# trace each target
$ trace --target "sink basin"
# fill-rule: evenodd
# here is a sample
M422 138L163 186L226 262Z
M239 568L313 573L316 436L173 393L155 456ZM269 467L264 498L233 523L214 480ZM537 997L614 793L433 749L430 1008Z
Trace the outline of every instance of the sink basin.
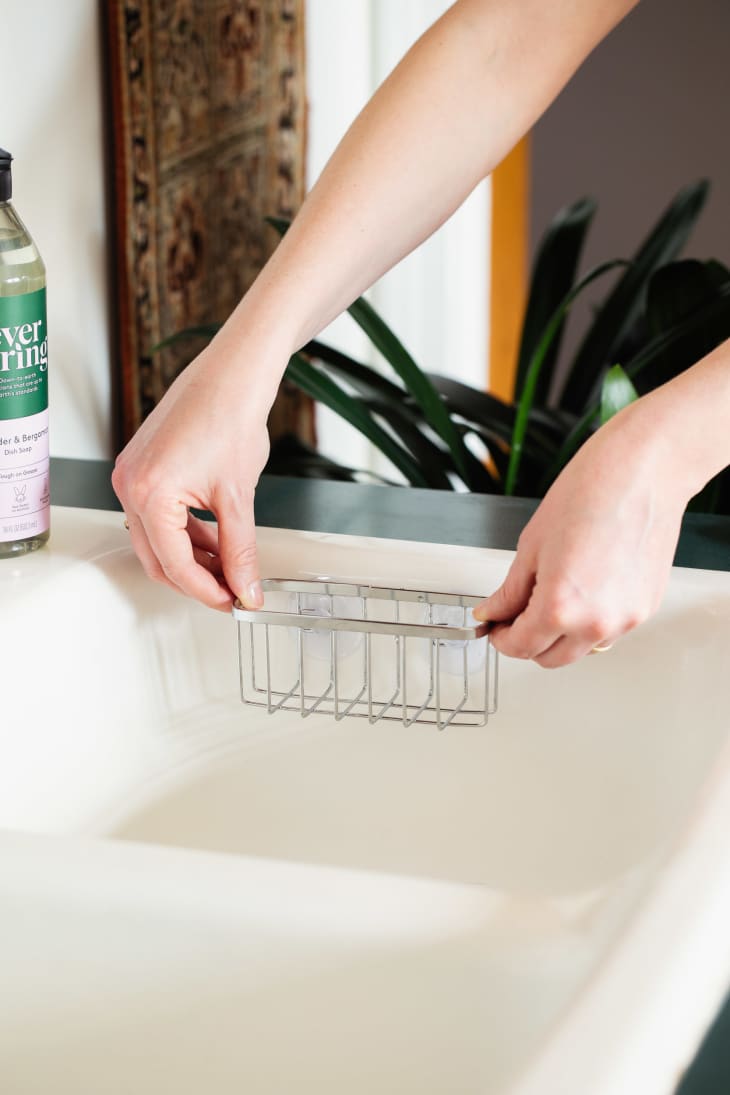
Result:
M730 821L730 727L721 697L730 646L730 574L676 569L661 613L606 654L554 673L503 659L499 711L486 725L448 728L266 713L239 703L235 624L144 579L117 514L57 508L49 549L0 567L7 689L0 734L0 1088L4 1095L77 1095L317 1092L490 1095L670 1093L726 992L730 967L730 868L725 850ZM498 586L512 558L507 552L262 529L259 544L264 575L353 581L481 595Z

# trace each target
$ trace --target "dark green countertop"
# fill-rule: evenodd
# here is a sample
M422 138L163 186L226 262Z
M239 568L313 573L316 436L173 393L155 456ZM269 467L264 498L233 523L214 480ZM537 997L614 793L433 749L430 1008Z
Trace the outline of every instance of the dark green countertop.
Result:
M258 525L459 545L514 549L520 532L537 505L535 501L409 489L263 476L257 490L255 506ZM51 496L56 505L117 510L121 508L110 486L111 462L56 459L51 462ZM675 1095L730 1095L730 997L681 1083ZM675 565L707 569L730 570L730 518L693 514L685 516L675 561Z
M255 503L257 524L266 526L461 545L514 549L519 534L538 504L533 500L345 483L330 481L263 476L258 486ZM56 459L52 461L51 491L54 504L120 510L120 506L110 484L111 462ZM707 569L730 570L730 518L691 513L685 517L675 561L676 565Z

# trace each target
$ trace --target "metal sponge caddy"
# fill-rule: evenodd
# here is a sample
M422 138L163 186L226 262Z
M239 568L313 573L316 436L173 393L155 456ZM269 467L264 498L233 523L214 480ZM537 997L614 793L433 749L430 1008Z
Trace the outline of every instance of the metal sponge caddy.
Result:
M237 601L232 612L237 622L241 697L244 703L265 707L269 713L296 709L304 718L316 712L342 719L348 716L367 717L371 724L394 719L405 725L427 722L441 730L451 725L484 725L498 707L498 656L488 638L489 624L475 622L470 610L480 602L480 597L322 580L267 579L262 582L267 602L262 610L248 611Z

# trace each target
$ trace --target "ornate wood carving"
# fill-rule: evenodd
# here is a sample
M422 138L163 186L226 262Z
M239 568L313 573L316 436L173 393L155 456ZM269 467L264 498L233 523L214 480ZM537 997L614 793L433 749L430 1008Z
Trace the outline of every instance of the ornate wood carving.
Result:
M177 373L200 347L188 341L153 354L151 349L164 338L186 327L223 321L249 286L276 243L276 233L263 222L266 215L292 216L303 198L305 138L304 0L109 0L104 6L109 57L109 119L115 235L115 294L118 352L118 441L123 444L159 400ZM286 397L271 419L295 424L301 435L312 440L312 410L300 395Z

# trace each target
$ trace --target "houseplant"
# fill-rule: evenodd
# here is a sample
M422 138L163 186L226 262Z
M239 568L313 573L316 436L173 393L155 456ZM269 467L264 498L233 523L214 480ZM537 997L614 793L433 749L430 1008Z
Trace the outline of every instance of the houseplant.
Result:
M393 371L390 377L315 339L290 359L285 378L340 415L375 444L411 486L541 497L580 445L596 427L631 400L681 372L730 335L730 271L720 263L678 258L707 199L709 186L703 180L679 192L630 260L609 260L579 278L578 269L585 239L596 210L596 202L584 198L561 210L544 235L534 262L516 367L513 400L505 401L440 374L421 371L399 339L363 297L348 309ZM582 335L578 348L569 358L561 352L566 318L576 298L613 272L615 279ZM273 446L271 468L341 478L354 477L356 473L288 440L290 464L283 461L281 447ZM706 511L730 513L730 473L722 473L692 504ZM162 343L201 334L213 337L215 325L183 331ZM488 450L489 460L481 460L469 449L469 437L477 437ZM283 235L287 222L270 218L269 223Z

